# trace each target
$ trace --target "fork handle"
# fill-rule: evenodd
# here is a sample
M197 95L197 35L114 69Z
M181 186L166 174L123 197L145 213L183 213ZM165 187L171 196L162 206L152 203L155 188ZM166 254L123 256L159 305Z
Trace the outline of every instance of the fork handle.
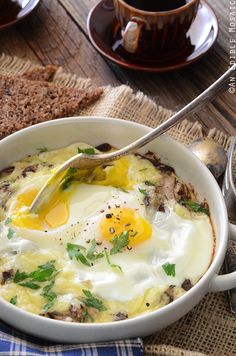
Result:
M171 128L190 114L192 114L198 110L207 103L208 103L217 96L220 92L224 91L229 81L229 80L236 68L236 64L235 64L229 69L216 81L207 89L191 102L170 118L155 129L150 132L136 141L125 147L117 152L117 157L134 152L141 148Z

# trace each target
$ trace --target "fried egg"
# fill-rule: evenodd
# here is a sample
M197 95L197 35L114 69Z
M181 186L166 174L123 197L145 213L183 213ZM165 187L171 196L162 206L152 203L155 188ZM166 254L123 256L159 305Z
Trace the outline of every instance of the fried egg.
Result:
M169 302L166 292L170 286L174 286L174 299L184 293L183 284L186 280L191 281L191 285L195 284L207 270L211 262L214 250L214 236L209 216L205 214L190 213L188 209L172 199L165 199L165 208L158 210L147 199L155 193L157 187L163 184L163 175L149 160L133 155L123 158L104 168L99 168L93 172L93 178L81 182L73 178L66 188L61 187L55 195L38 214L29 214L29 208L38 192L51 173L66 158L76 153L76 147L89 147L84 144L74 144L67 148L32 156L30 161L39 165L38 171L19 179L17 188L8 201L6 214L0 225L0 257L2 261L0 272L12 269L30 273L42 264L52 260L56 262L58 272L53 283L57 298L51 310L63 313L78 301L84 288L89 289L90 293L103 301L107 310L96 314L95 321L109 321L122 310L130 317L137 315L145 311L157 309ZM18 295L18 306L35 313L42 314L44 300L42 291L45 286L40 284L37 290L27 288L11 279L1 286L0 295L8 300ZM19 176L23 163L17 163L14 167L21 167L9 179ZM45 162L54 164L45 169Z

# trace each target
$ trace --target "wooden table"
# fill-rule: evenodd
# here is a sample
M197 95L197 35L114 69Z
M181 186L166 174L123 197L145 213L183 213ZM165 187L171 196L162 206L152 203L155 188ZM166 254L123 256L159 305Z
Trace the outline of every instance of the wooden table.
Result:
M91 8L99 0L41 0L39 5L32 14L21 23L0 33L0 51L44 64L52 63L63 66L65 70L83 77L91 77L95 83L101 85L127 83L135 90L141 90L162 105L173 110L178 110L201 92L228 68L230 47L229 37L233 38L233 34L228 32L229 22L229 0L208 0L216 12L220 22L220 33L217 44L208 55L197 63L187 68L175 72L163 74L146 74L122 69L103 58L93 47L88 38L86 27L86 18ZM231 135L236 135L236 95L226 92L206 108L190 119L199 120L205 129L215 127Z

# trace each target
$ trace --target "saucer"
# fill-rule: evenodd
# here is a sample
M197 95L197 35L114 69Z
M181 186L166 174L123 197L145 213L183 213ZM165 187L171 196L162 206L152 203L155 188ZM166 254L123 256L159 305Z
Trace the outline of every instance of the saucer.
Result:
M0 17L0 30L8 27L20 21L28 15L38 4L40 0L24 0L26 1L18 0L2 0L1 2Z
M219 29L217 17L209 5L203 0L200 1L198 12L194 21L187 35L186 41L181 48L160 54L154 58L145 58L141 59L125 51L122 46L122 43L120 27L116 19L112 0L102 0L90 11L87 22L87 27L90 39L95 48L104 56L115 63L126 68L147 72L166 72L176 70L187 66L198 60L208 53L214 44L217 38Z

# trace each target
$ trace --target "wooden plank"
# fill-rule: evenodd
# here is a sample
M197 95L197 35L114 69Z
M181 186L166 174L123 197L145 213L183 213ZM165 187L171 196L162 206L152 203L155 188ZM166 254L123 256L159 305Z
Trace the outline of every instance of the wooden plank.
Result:
M160 104L173 110L177 110L195 97L221 75L228 68L228 52L229 36L227 28L228 16L228 1L224 0L217 2L214 0L209 0L209 2L216 12L221 21L220 35L217 43L214 48L207 56L197 63L189 67L173 73L159 74L149 74L134 72L120 68L114 64L109 64L116 75L122 83L127 83L136 90L141 90L155 100ZM216 127L230 134L236 134L236 130L235 126L236 120L236 115L233 109L236 105L236 97L225 93L224 100L220 99L211 104L200 114L194 116L193 119L199 119L204 127ZM85 34L87 33L86 24L86 19L90 9L99 1L95 0L59 0L59 1Z
M35 63L40 63L40 60L38 58L28 45L20 34L18 30L18 25L0 32L0 53L4 53L9 55L12 56L17 56L23 59L30 60Z
M71 19L62 6L57 1L43 0L34 12L18 26L17 30L31 49L43 64L52 63L63 66L65 70L76 74L82 77L89 77L98 85L105 85L109 84L114 85L118 84L116 77L99 54L98 54L78 27Z

